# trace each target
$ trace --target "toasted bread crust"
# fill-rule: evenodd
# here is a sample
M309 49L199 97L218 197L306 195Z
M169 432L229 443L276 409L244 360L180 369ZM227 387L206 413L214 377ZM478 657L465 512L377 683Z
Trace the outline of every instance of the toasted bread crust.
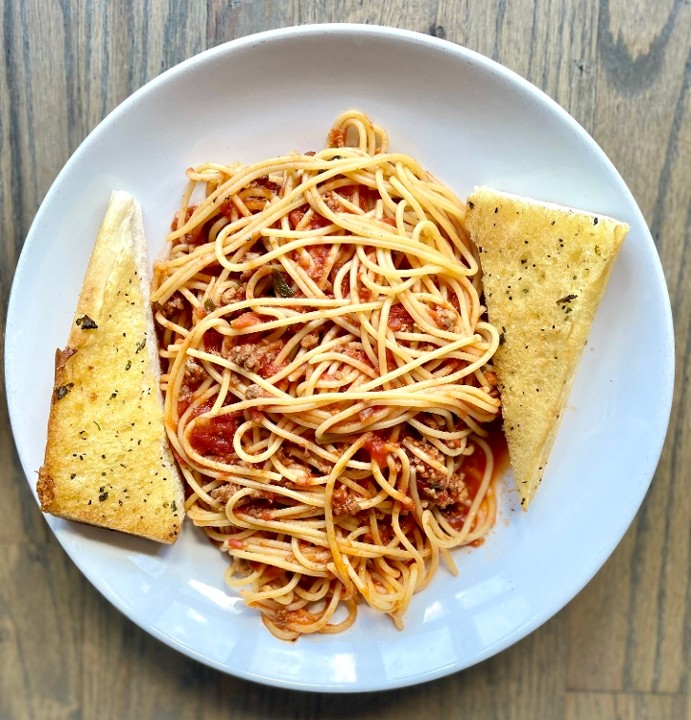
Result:
M588 335L618 252L628 231L629 226L607 217L510 195L480 187L468 197L466 226L479 251L483 275L484 294L490 321L500 330L501 343L494 358L502 404L503 424L522 508L527 508L541 482Z
M165 434L155 331L150 307L148 265L141 213L132 196L114 192L92 253L66 348L56 351L54 387L51 400L45 460L38 474L37 491L43 512L169 543L177 538L184 514L183 485Z

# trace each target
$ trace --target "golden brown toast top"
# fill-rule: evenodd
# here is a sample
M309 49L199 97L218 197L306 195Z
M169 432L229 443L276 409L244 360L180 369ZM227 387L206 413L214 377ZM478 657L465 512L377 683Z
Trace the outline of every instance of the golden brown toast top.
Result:
M501 343L494 358L502 404L503 425L522 506L527 508L541 481L588 335L617 254L628 231L628 226L608 217L501 193L488 188L478 188L467 199L466 226L480 254L485 300L490 321L500 330Z
M166 439L159 382L160 372L149 297L148 265L141 212L133 197L116 191L112 197L92 253L66 348L56 352L54 392L51 400L45 461L39 472L37 490L43 511L59 516L170 543L176 540L185 513L182 483Z

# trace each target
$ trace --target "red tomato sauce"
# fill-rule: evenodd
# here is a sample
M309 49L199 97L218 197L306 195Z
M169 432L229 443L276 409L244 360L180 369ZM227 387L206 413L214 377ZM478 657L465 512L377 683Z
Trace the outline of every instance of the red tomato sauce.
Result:
M194 450L203 456L208 454L228 457L234 454L233 443L233 438L242 418L241 413L231 413L208 419L201 419L190 432L189 441Z
M501 420L497 419L488 426L488 436L484 438L492 451L494 460L494 464L491 482L493 484L500 478L508 466L508 449L505 437L502 431ZM463 464L464 481L468 491L471 502L475 499L482 483L486 467L486 454L477 448L474 453L466 458ZM445 513L447 521L455 529L460 530L466 520L468 508L464 505L459 504ZM483 538L470 544L474 546L483 545Z
M414 322L412 317L402 304L396 304L390 308L388 320L388 327L395 331L408 330L413 329Z
M224 336L213 328L208 330L204 334L203 341L204 347L207 352L213 352L220 353Z

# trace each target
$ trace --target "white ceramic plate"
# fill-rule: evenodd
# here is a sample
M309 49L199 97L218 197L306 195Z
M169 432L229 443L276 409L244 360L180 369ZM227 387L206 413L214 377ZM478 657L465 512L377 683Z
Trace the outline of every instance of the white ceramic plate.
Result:
M388 129L393 148L413 155L464 198L476 183L608 214L632 226L594 325L544 483L528 513L519 512L509 478L503 479L499 523L483 548L458 552L459 577L440 571L429 589L415 597L401 633L385 618L362 609L355 627L342 635L304 638L293 645L274 639L222 580L226 560L189 524L177 544L170 548L47 517L60 543L89 580L135 623L176 649L225 672L271 685L326 691L366 691L414 684L467 667L515 643L558 611L587 583L618 543L642 502L658 461L669 417L673 382L673 338L670 307L658 256L642 215L622 179L597 145L568 114L527 82L493 62L458 46L414 33L366 26L332 25L288 29L248 37L208 51L161 75L124 102L89 136L60 173L37 214L20 259L9 304L6 334L6 376L9 408L18 451L32 489L43 455L55 348L64 346L90 251L112 189L131 191L142 204L152 257L158 253L183 190L185 168L203 161L251 161L282 153L321 147L333 119L343 110L356 106Z

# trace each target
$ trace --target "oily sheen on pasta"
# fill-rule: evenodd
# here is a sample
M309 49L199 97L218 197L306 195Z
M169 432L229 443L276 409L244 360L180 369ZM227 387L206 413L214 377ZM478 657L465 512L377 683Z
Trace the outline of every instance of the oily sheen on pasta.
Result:
M339 633L354 623L358 604L364 603L390 616L399 628L413 594L427 585L443 558L455 573L450 548L479 543L494 523L497 508L492 483L494 460L486 429L500 411L491 359L499 343L498 331L483 318L477 257L463 227L465 206L411 157L389 151L386 132L355 110L337 118L323 150L271 158L252 165L207 163L187 171L189 185L172 226L170 256L154 266L153 297L164 371L165 419L169 438L188 486L186 513L231 559L226 577L276 636L290 640L306 633Z

